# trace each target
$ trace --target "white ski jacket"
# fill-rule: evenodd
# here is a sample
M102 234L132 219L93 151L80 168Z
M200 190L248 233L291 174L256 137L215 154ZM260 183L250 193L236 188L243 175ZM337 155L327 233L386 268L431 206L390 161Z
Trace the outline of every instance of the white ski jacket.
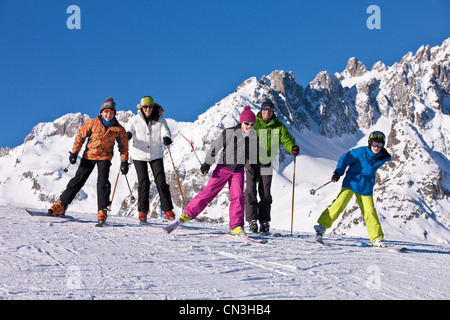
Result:
M161 115L158 121L150 121L148 125L147 124L141 110L139 110L137 115L134 116L127 125L128 129L133 135L131 144L130 145L130 155L133 160L150 161L164 157L163 156L163 138L167 137L171 138L171 133L166 121Z

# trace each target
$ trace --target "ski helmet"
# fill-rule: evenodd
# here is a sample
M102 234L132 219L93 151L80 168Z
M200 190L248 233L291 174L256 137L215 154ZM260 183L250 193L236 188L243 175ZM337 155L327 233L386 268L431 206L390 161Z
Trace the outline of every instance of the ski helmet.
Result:
M139 106L138 104L138 109L140 105L141 109L143 107L141 106L146 106L148 105L153 106L154 104L154 99L150 96L144 96L141 100Z
M378 142L385 144L386 139L385 134L380 131L374 131L369 135L369 139L368 141L369 145L371 145L373 141Z

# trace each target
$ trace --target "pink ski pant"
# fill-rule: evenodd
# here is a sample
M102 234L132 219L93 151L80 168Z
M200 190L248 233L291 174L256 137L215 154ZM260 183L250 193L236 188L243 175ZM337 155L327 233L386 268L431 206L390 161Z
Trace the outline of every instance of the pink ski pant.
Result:
M229 210L229 227L231 229L237 226L244 226L244 205L245 201L243 192L244 186L244 169L240 169L234 172L222 165L217 165L210 178L206 186L194 198L186 207L184 211L185 213L195 219L217 195L228 182L229 188L230 205Z

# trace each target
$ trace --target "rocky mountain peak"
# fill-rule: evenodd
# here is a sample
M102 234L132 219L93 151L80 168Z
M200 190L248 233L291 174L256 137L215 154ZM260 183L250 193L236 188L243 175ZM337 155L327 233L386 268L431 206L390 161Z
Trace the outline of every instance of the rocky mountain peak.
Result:
M343 72L344 77L358 77L362 76L367 73L367 69L363 63L357 60L357 58L353 57L348 60L347 66Z

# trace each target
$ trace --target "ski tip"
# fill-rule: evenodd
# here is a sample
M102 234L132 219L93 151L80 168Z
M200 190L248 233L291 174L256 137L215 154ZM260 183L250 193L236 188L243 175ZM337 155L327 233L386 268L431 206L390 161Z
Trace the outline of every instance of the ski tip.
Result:
M172 229L168 229L167 227L163 227L160 229L165 230L163 231L167 234L169 234L174 230Z
M282 234L280 233L277 233L273 234L273 237L282 237Z
M103 227L105 223L105 220L100 220L102 219L98 220L98 223L94 226L97 227Z

